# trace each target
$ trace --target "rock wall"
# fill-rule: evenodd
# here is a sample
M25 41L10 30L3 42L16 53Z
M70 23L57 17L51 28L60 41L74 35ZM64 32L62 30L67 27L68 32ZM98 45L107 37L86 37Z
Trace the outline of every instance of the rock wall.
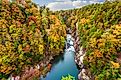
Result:
M83 61L85 55L86 49L84 49L84 48L80 46L81 42L79 36L79 35L78 31L79 33L78 28L78 24L77 22L75 28L71 31L70 31L74 41L75 55L75 61L78 66L79 66L80 70L79 74L78 75L78 79L81 80L90 80L90 77L88 75L90 74L87 74L87 71L84 66Z

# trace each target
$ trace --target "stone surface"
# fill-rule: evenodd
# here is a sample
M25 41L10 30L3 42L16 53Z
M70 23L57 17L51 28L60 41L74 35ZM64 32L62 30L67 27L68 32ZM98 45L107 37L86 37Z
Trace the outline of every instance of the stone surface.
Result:
M81 43L78 32L78 26L76 23L76 26L74 30L73 30L71 34L74 39L74 46L76 54L75 55L75 61L77 64L78 66L79 64L80 69L80 73L78 75L78 79L81 80L90 80L90 78L87 73L89 73L85 70L87 69L84 69L84 65L83 62L86 50L84 49L82 48L84 47L80 47L80 43Z

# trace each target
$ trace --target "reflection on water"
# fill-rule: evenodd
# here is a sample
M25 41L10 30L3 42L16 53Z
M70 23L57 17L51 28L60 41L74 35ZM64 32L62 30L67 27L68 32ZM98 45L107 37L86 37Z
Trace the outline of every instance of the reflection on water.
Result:
M65 50L64 54L62 54L55 58L55 59L52 63L52 70L51 68L50 73L49 71L45 78L40 79L42 80L61 80L61 77L64 76L68 75L69 74L75 77L76 79L77 80L78 72L79 72L77 68L76 63L74 61L74 50L73 45L70 45L68 49L66 50ZM68 42L68 38L67 36L67 40Z

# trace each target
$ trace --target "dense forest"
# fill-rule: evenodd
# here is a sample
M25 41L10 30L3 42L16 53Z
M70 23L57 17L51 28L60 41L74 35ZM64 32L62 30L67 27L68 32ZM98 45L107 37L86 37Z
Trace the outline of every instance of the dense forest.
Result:
M48 9L47 9L43 7L38 8L38 6L34 3L28 0L24 4L17 2L10 2L6 0L2 0L2 2L0 2L0 43L0 78L8 77L10 73L11 74L17 75L22 73L21 72L31 67L32 65L34 68L37 63L40 63L42 69L41 70L41 71L45 70L42 68L44 68L48 65L42 65L42 63L44 64L48 64L46 61L52 56L58 55L59 53L63 52L65 42L66 32L66 25L61 22L58 17L58 15L54 15L49 12Z
M116 1L110 2L107 1L102 4L96 3L98 4L94 4L88 5L78 9L64 10L53 12L51 11L47 8L45 6L41 7L34 3L29 0L16 0L17 1L0 0L0 79L5 80L12 74L13 75L19 75L21 76L21 80L33 80L32 77L28 79L22 74L26 74L25 71L31 69L31 67L35 69L35 71L36 75L40 76L42 74L46 74L47 72L50 68L51 64L49 64L51 58L55 56L63 53L65 45L66 37L67 32L66 31L69 27L72 31L76 31L74 27L78 26L78 32L80 40L80 44L79 47L83 47L86 50L84 58L83 63L87 71L87 75L89 76L91 80L121 80L121 2ZM37 64L39 64L41 68L40 67L38 72L37 69Z

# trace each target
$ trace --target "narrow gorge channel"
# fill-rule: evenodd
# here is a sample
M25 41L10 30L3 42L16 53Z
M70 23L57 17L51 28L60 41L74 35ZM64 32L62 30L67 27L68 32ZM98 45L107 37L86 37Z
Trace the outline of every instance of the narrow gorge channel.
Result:
M61 56L56 57L54 61L52 61L52 67L50 71L50 73L49 71L44 79L41 75L41 77L40 80L61 80L62 76L67 76L69 74L75 77L76 80L78 80L78 77L79 71L76 64L74 60L75 52L75 50L73 44L72 36L69 34L67 34L67 38L66 47L64 54L59 55Z

